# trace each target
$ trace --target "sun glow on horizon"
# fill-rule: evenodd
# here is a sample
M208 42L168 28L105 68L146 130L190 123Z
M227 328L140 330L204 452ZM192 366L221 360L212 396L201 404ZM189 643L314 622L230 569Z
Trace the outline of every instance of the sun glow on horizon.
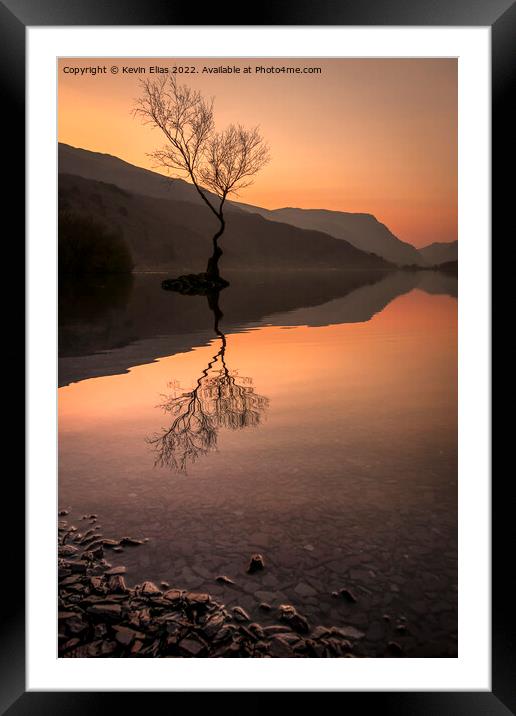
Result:
M399 238L418 247L435 242L454 241L457 237L457 61L453 59L282 59L282 64L321 66L321 74L271 75L183 74L179 80L215 98L215 118L219 129L234 121L249 127L258 125L271 148L272 159L249 188L231 199L271 209L290 207L372 214ZM74 75L63 71L65 67L86 67L94 60L63 59L59 60L59 141L77 147L112 155L137 166L159 172L147 155L163 143L160 135L131 115L134 102L139 93L138 77L133 74ZM95 64L138 66L188 64L198 69L207 64L254 65L254 59L166 60L95 58ZM260 65L278 64L278 60L259 58Z

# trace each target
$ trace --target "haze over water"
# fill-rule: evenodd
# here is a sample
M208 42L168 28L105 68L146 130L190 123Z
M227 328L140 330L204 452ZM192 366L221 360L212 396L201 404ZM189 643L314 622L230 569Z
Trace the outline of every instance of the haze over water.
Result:
M259 603L291 603L315 625L352 625L365 632L364 651L373 657L391 637L401 643L409 655L456 656L457 562L457 428L456 279L429 272L388 274L370 277L355 271L346 278L313 278L303 295L294 279L273 291L236 276L219 298L223 315L217 335L207 299L161 292L159 276L136 276L133 284L118 292L101 285L99 295L62 311L59 407L59 502L72 508L72 522L85 513L98 513L105 535L149 537L148 545L110 556L110 563L127 565L130 585L147 578L184 588L208 591L229 606L241 605L263 624L278 619L259 610ZM163 453L163 442L148 442L172 427L171 407L197 387L197 407L208 415L211 443L196 455L190 452L181 471L177 440ZM266 570L254 575L245 574L250 555L257 551L264 555ZM355 605L333 598L330 592L348 587L358 599ZM405 634L393 634L394 624L400 617L408 620ZM234 586L216 583L221 573L236 581ZM225 415L213 415L217 404Z

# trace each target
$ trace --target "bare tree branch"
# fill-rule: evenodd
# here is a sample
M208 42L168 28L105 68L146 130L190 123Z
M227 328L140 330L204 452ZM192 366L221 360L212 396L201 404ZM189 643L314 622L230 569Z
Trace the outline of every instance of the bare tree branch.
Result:
M166 139L164 147L150 154L158 165L167 169L172 175L190 179L201 197L215 215L222 221L224 204L227 197L250 185L254 177L269 160L269 149L260 134L258 127L246 129L240 125L231 125L221 132L215 131L213 98L206 100L199 91L178 84L174 76L163 78L141 80L142 94L135 104L134 113L142 118L143 122L160 129ZM216 207L207 193L206 188L218 196L219 202Z

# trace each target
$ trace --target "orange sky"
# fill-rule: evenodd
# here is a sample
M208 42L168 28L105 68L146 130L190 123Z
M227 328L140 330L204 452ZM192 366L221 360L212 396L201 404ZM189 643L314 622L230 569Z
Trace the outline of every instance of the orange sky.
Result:
M155 65L171 68L173 65L196 67L198 73L181 74L181 80L215 99L215 118L220 129L232 121L249 126L259 125L271 148L272 162L257 177L256 182L235 199L269 208L292 206L372 213L401 239L420 247L434 241L452 241L457 238L457 62L453 59L217 59L185 60L95 59L61 59L59 62L58 140L82 148L112 154L138 166L154 168L146 154L164 143L157 130L152 130L131 115L133 101L139 94L138 77L149 77L148 68ZM222 65L250 66L316 66L322 69L320 74L202 74L202 68ZM82 76L65 72L65 68L106 67L108 73ZM121 67L145 67L147 75L124 74ZM113 64L119 67L118 74L109 72Z

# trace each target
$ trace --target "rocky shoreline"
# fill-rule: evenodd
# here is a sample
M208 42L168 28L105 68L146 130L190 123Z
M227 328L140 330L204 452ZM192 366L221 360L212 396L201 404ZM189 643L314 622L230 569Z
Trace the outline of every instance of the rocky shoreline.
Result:
M244 608L238 606L228 609L207 593L172 587L166 581L157 585L149 580L130 588L126 585L123 566L113 567L106 557L110 551L121 552L125 549L142 548L146 540L127 536L120 539L107 539L101 534L96 515L83 515L85 528L79 529L64 519L69 511L60 510L58 528L58 656L69 658L97 657L240 658L353 658L363 656L359 644L365 634L353 626L311 626L306 618L291 604L281 604L277 610L266 603L260 604L260 609L277 617L277 624L262 625L252 620ZM256 573L265 568L263 555L250 555L248 573ZM402 657L404 652L396 641L385 644L385 657ZM348 590L344 589L334 597L353 602L355 596ZM220 582L232 582L228 576L220 575L215 579Z

